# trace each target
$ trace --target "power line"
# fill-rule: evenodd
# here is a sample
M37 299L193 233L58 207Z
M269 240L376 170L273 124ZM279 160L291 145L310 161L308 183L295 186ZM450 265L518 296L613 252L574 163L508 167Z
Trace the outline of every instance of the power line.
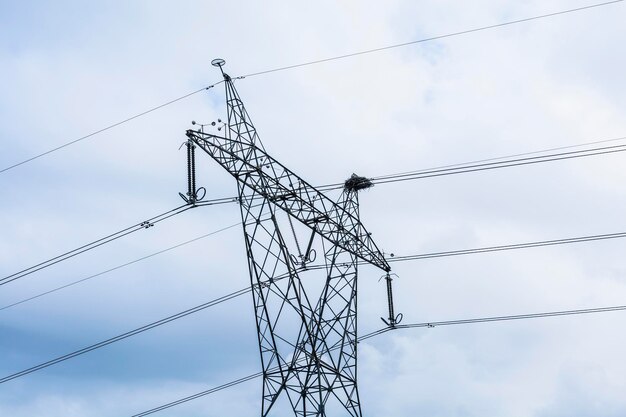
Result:
M124 333L77 350L23 370L7 376L0 379L1 384L37 371L95 350L144 332L206 309L243 295L251 291L252 287L246 287L183 311L139 327ZM275 277L275 282L289 277L289 273ZM316 269L324 266L319 266L314 269ZM303 270L300 267L299 271Z
M143 229L147 229L162 221L196 207L216 205L234 202L237 198L218 198L216 199L199 202L193 205L184 205L163 213L114 233L67 252L45 261L7 276L0 279L0 285L4 285L11 282L58 263L66 260L115 240Z
M622 2L624 0L615 0L566 10L515 20L505 22L497 24L479 27L460 31L421 39L377 48L360 51L312 61L275 68L256 72L243 75L243 77L249 77L281 71L333 61L368 54L379 52L411 45L463 35L476 32L488 30L531 21L595 8Z
M381 184L441 176L452 175L494 169L528 165L539 163L594 156L626 151L626 144L592 148L576 151L553 153L534 157L518 158L513 157L545 153L551 151L586 146L594 144L625 140L626 137L615 138L553 148L484 159L448 165L444 165L430 168L383 175L369 178L376 184ZM322 185L317 187L321 191L329 191L343 188L343 182ZM236 201L236 197L231 197L232 202ZM501 160L503 161L486 163L486 162Z
M252 285L233 292L167 317L150 323L113 337L77 350L23 370L7 376L0 379L1 384L37 371L95 350L144 332L206 309L243 295L251 291ZM275 282L289 277L289 273L275 277ZM324 264L307 268L305 269L317 269L324 268ZM298 272L306 268L298 268Z
M131 417L141 417L149 415L184 403L219 391L235 386L262 376L263 372L262 371L226 383L204 391L191 395L169 403L160 406L134 415Z
M264 372L258 372L212 388L177 400L134 415L131 417L143 417L184 403L232 387L257 378L262 376ZM388 328L384 328L372 332L358 338L357 341L359 342L384 333L390 329ZM328 349L328 351L336 350L337 346ZM278 370L280 367L276 367L271 370Z
M390 263L453 256L493 252L501 251L559 245L613 239L626 237L626 232L617 232L613 233L590 235L557 239L528 242L484 247L417 254L389 257L385 259ZM16 306L89 280L107 273L114 271L160 254L186 245L240 225L240 222L221 229L205 234L134 260L72 282L10 304L0 307L0 311ZM309 265L306 270L312 270L324 268L324 265Z
M386 259L389 262L396 262L435 258L462 255L483 253L510 250L547 246L577 243L602 240L620 238L626 237L626 232L617 232L619 233L601 234L559 239L538 241L504 245L484 247L449 251L436 252L402 256L398 256Z
M626 145L614 145L575 151L554 153L540 156L511 159L495 162L473 164L469 162L453 165L449 168L443 167L426 170L420 170L380 176L372 178L374 183L380 184L479 171L540 163L621 152L626 151ZM513 249L588 241L623 237L623 232L613 234L585 236L581 237L500 246L414 255L408 256L413 259L420 259ZM146 221L136 225L36 265L0 279L0 286L7 283L72 257L106 243L139 230L146 226ZM106 273L127 265L122 265L103 272L18 302L0 308L1 310L27 301ZM515 155L524 155L542 153L550 150L561 149L626 139L622 137L585 143L585 144L566 146L539 151L529 152ZM204 206L237 202L237 197L226 197L199 202L197 206ZM327 191L342 188L343 183L336 183L317 187L321 190ZM166 213L147 220L153 224L161 220L155 220ZM182 208L181 212L190 207L182 206L172 211L178 210ZM508 157L498 157L484 160L504 159ZM401 258L394 258L391 262L396 262ZM140 259L129 263L139 262Z
M586 10L622 2L625 0L615 0L566 10L495 24L421 39L347 54L286 66L271 69L247 74L237 78L243 78L292 69L362 55L374 53L401 47L472 33L516 24ZM123 124L194 95L200 92L208 90L224 81L221 81L216 83L189 93L132 116L56 147L23 160L1 169L0 174L44 156L79 142Z
M241 290L233 292L208 302L149 324L140 327L122 334L94 344L48 361L2 378L0 378L0 384L4 383L9 381L70 359L138 334L178 319L203 310L244 294L250 291L250 287Z
M200 311L249 292L252 287L247 287L234 292L159 320L106 340L86 347L0 379L0 383L11 380L83 354L159 326ZM388 262L401 262L432 258L470 254L490 252L575 243L626 237L626 232L585 236L523 243L450 251L429 253L388 258ZM223 230L237 226L238 223L215 232L195 238L131 262L112 269L113 270L187 244ZM306 270L324 269L325 265L312 265L306 267ZM287 275L283 275L277 279L283 279ZM94 276L109 272L105 271ZM61 289L69 285L57 288Z
M48 361L0 379L1 383L17 378L105 346L181 318L237 297L250 291L253 287L247 287L226 295L140 327L122 334ZM547 246L577 243L592 241L626 237L626 232L595 235L532 242L450 251L428 253L387 258L387 262L402 262L441 257L471 254ZM223 230L234 227L241 223L237 223L226 228L190 240L139 259L112 269L114 270L175 248L182 246ZM322 265L311 265L298 269L301 271L322 269L327 266ZM276 278L277 281L286 278L289 274L285 274ZM27 301L37 297L32 297L21 302ZM95 276L109 272L105 271ZM70 285L56 289L61 289ZM86 280L84 279L74 283ZM11 307L7 306L1 309ZM419 325L410 325L415 327Z
M598 240L618 238L626 236L624 231L619 233L597 235L533 242L470 249L431 253L406 256L390 259L392 262L396 262L448 256L516 249L563 244L575 243ZM135 231L140 230L150 224L150 221L139 223L139 224L89 244L40 264L4 278L1 280L8 282L19 278L33 272L74 256ZM160 321L154 323L132 331L100 343L64 356L29 369L23 372L29 373L50 365L87 352L130 336L144 331L150 328L156 327ZM157 216L150 220L160 221L172 215L177 214L177 210L183 211L193 206L182 206L167 213L175 213L161 219L162 215ZM214 204L214 201L221 203L231 202L230 198L223 198L210 201L203 203L206 205ZM561 154L569 157L580 157L579 153L588 151L567 152ZM154 255L153 254L140 259L115 268L117 269L130 264ZM199 237L175 246L179 247L203 237ZM202 305L193 308L191 310L207 308ZM162 324L166 323L175 319L166 318ZM157 254L174 248L174 247L155 253ZM533 160L537 158L524 158L524 160ZM181 317L192 313L187 313L183 312L178 314L185 314ZM238 291L248 292L249 288ZM598 149L615 148L619 147L607 147ZM41 294L31 298L36 298L45 294ZM74 284L74 283L63 286L66 287ZM27 300L12 304L18 304ZM95 276L108 272L106 271ZM228 227L234 227L234 225ZM8 308L9 306L3 308Z
M607 307L548 312L516 315L487 317L467 319L406 324L383 328L358 338L358 342L398 329L423 328L433 328L439 326L467 324L532 319L562 316L588 314L621 311L626 310L626 306L614 306L612 307ZM232 381L204 391L188 396L134 415L131 417L141 417L161 411L175 406L240 384L262 376L262 372L258 372Z
M563 316L589 314L619 311L626 310L626 305L617 306L594 308L548 312L502 316L497 316L465 319L416 323L400 325L395 326L396 329L403 329L427 327L431 328L439 326L482 323L491 322L508 321L543 318Z
M128 235L144 229L150 228L155 224L174 216L194 207L189 205L183 205L136 224L104 237L62 254L27 268L4 277L0 279L0 285L4 285L53 265L71 258Z
M208 90L224 81L219 82L214 84L194 91L174 99L122 120L109 125L105 127L78 138L65 143L61 145L18 162L4 168L0 169L0 174L37 159L77 143L101 133L126 123L162 108L170 105L194 95L200 92Z
M50 294L67 288L103 275L120 269L169 251L211 236L239 225L242 223L240 222L197 237L175 245L122 264L116 266L92 275L52 289L46 291L10 304L0 307L0 311L19 305Z
M371 178L375 184L380 184L459 174L473 172L556 161L615 153L626 151L626 145L614 145L612 146L599 147L576 151L563 152L531 157L512 159L503 161L473 164L458 164L457 167L414 171L387 175ZM136 225L69 252L8 276L0 279L0 285L2 285L79 254L125 235L141 229L145 222ZM237 196L207 200L196 205L213 205L237 202ZM328 191L341 188L344 183L336 183L317 187L323 191ZM182 206L181 212L193 206ZM153 224L161 220L151 221L157 217L147 220Z
M65 361L130 337L144 332L206 309L243 295L251 291L252 287L246 287L183 311L139 327L124 333L77 350L23 370L7 376L0 379L0 384L4 383L40 370L61 362ZM287 278L289 273L276 277L274 281L278 281Z
M442 176L461 174L465 173L512 167L579 158L623 152L626 151L626 144L593 148L584 150L556 153L539 156L513 159L503 161L462 166L454 168L448 168L418 171L410 173L398 174L393 174L385 176L371 178L373 183L378 184L412 180Z
M510 155L436 167L428 169L423 169L383 175L370 178L374 184L382 184L441 176L453 175L486 170L529 165L571 159L617 153L626 151L626 144L598 147L575 151L552 153L538 156L521 158L510 158L512 157L530 155L565 149L615 141L626 140L626 137L615 138L584 143ZM321 185L316 187L319 191L329 191L341 189L345 183L340 182ZM221 198L225 202L237 202L237 197ZM487 162L501 159L505 160L494 162Z
M439 325L464 324L493 321L512 320L557 316L575 314L594 313L610 311L624 310L626 307L622 306L617 307L612 307L583 310L575 310L563 312L556 312L511 316L506 316L475 319L458 320L454 321L446 322L416 323L406 325L402 325L395 327L398 329L421 327L433 327ZM416 43L452 36L503 26L556 15L602 6L623 1L624 0L617 0L609 2L583 7L555 13L500 24L496 25L459 32L452 34L435 37L387 47L341 56L318 61L301 64L294 66L276 69L275 71L279 71L299 66L310 65L321 62L344 58L351 56L380 51L384 49L389 49ZM0 170L0 174L4 172L58 150L102 132L146 114L202 91L210 88L211 86L194 92L134 116L130 118L112 125L93 133L60 146L8 167ZM0 280L0 285L7 283L39 270L47 267L79 254L126 235L141 229L137 229L122 234L109 240L99 243L93 247L89 247L91 244L84 246L78 249L85 249L75 253L72 251L53 259L40 264L36 265L32 271L28 272L31 268L24 270ZM13 376L15 378L37 370L82 354L114 342L134 335L134 334L126 333L116 340L109 339L99 346L93 345L85 350L77 351L69 355L75 355L66 358L64 357L58 358L52 363L43 364L42 368L35 369L31 368L21 375ZM222 385L220 389L224 389L237 384L245 382L253 378L260 376L258 373L250 376L242 378L232 383ZM393 178L387 178L379 180L379 183L393 182L392 180L402 181L416 178L410 178L403 176L401 180L399 177ZM369 334L366 338L370 338L389 331L391 329L382 329ZM505 166L525 165L530 163L547 162L547 160L541 160L543 161L528 162L516 164L506 165ZM485 251L500 250L506 250L501 247L494 247L490 248L481 248ZM176 317L170 316L169 320L163 323L157 324L160 325L175 320L184 316ZM274 71L266 71L247 75L250 76L259 75L265 73ZM213 392L218 391L215 389L204 392L202 395L206 395ZM569 242L551 243L544 243L544 245L552 244L575 243L567 241ZM186 210L191 207L187 207L179 212L172 214L168 217L178 214ZM619 152L624 150L615 150L613 151L602 152L602 153ZM560 159L565 159L579 157L581 156L571 156L567 158L557 158ZM161 219L151 222L150 226L155 223L165 219ZM486 168L482 169L491 169L505 167L503 166L496 166L498 167ZM7 381L10 379L1 379L0 384ZM450 173L438 173L438 175L450 175ZM466 172L476 171L480 169L472 169L474 170L461 171ZM145 328L137 333L139 333L150 329L149 328ZM215 304L217 304L225 301L231 298L227 298ZM191 314L196 311L189 311L189 312L184 315ZM508 249L516 249L519 247L509 247ZM187 397L186 402L194 398ZM142 228L146 228L143 222L142 224L141 223ZM242 294L238 294L231 297L233 298ZM450 254L440 255L443 256L450 256ZM611 238L624 236L612 236ZM247 288L244 293L250 290ZM522 247L532 247L527 245ZM586 157L591 155L582 155ZM426 177L417 177L421 179ZM606 239L610 237L602 237ZM139 415L147 415L143 413ZM431 176L438 176L436 175L428 175ZM164 408L159 408L159 411ZM177 404L170 403L170 404L177 405ZM460 172L453 172L456 173L462 173ZM18 274L25 273L22 275ZM110 236L115 236L115 234Z
M446 168L459 167L467 165L495 161L499 160L544 153L552 151L568 149L587 146L595 144L613 142L626 140L626 137L617 137L619 138L614 138L581 143L577 144L556 147L540 150L506 155L484 159L468 161L467 162L438 166L417 170L402 172L390 175L395 176L405 175Z

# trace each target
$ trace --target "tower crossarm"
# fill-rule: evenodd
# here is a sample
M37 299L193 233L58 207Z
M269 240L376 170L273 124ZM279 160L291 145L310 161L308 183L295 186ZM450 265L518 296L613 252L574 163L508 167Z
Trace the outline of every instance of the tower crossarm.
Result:
M195 144L208 154L240 182L253 190L261 197L274 204L324 238L356 256L362 260L386 271L391 269L389 265L360 220L283 165L254 144L247 141L242 141L194 130L188 130L187 135Z

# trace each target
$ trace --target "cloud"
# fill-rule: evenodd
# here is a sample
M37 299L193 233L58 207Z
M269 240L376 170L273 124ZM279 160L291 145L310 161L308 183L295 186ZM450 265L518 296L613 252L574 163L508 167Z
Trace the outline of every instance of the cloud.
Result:
M578 13L341 60L237 80L236 85L269 153L315 185L341 181L353 173L374 176L624 136L624 67L621 4ZM5 166L217 81L220 74L209 65L213 57L224 57L233 76L589 4L581 1L503 3L483 0L468 5L453 1L321 2L309 5L237 2L219 5L191 1L88 5L73 3L1 5L0 68L0 166ZM603 315L386 333L359 345L361 398L366 415L503 416L621 415L626 405L623 399L622 337L614 331L621 313ZM177 150L192 119L204 124L226 115L220 86L0 175L0 277L9 274L181 204L177 193L186 189L185 152ZM362 219L380 247L398 255L624 231L621 154L614 155L376 186L360 197ZM1 416L92 416L129 415L259 370L252 301L246 296L66 363L0 386ZM183 310L249 284L241 229L234 229L1 313L2 370L9 373ZM404 313L406 322L533 312L621 304L626 292L621 241L611 241L394 264L397 311ZM197 209L1 288L0 305L78 279L238 221L237 204ZM248 415L258 412L261 385L259 380L168 410L168 415ZM378 270L364 266L359 277L359 329L362 333L381 327L387 301ZM208 198L235 195L235 182L206 155L198 154L198 184L206 187Z

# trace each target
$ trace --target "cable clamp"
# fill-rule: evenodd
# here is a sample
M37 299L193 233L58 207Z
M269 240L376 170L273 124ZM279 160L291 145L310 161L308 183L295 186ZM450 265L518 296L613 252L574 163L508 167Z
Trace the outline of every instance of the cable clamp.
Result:
M139 225L145 229L147 229L154 226L154 223L153 223L149 221L144 221Z

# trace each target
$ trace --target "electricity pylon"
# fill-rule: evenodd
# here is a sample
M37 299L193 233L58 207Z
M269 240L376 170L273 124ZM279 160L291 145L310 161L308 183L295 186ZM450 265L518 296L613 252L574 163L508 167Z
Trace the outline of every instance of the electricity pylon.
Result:
M236 179L250 276L261 360L263 370L262 417L269 416L279 398L286 398L295 416L348 415L362 417L357 384L357 261L374 265L388 273L390 268L384 257L359 219L358 191L372 185L368 179L353 175L345 184L338 201L334 201L281 164L266 152L230 77L223 70L224 60L214 60L213 64L222 70L226 92L227 119L223 136L192 130L187 131L190 146L197 146L207 153ZM318 299L312 299L301 278L304 273L322 270L325 274ZM308 242L303 252L291 220L297 220L300 229L308 230ZM317 256L313 244L317 236L316 246L322 248L324 264L320 266L308 265ZM293 233L293 241L289 235L289 227Z

